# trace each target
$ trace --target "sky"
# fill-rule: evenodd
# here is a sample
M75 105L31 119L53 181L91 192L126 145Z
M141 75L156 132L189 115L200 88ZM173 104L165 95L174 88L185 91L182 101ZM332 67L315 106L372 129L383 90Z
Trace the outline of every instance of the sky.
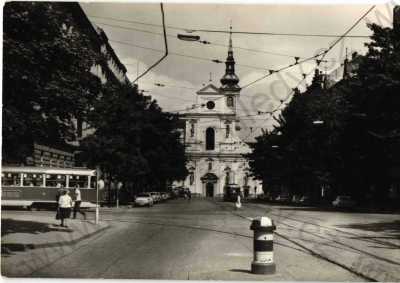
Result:
M227 56L229 33L194 32L190 34L200 36L202 41L207 41L213 44L204 44L179 40L176 34L188 34L187 29L228 30L231 23L233 31L341 35L346 32L373 4L343 5L313 5L209 4L192 4L164 3L164 9L169 55L158 65L138 82L139 88L156 100L165 111L181 111L196 103L196 92L211 82L218 87L226 65L212 62L213 58L224 62ZM237 106L242 125L240 135L246 141L261 133L261 129L270 129L276 122L268 115L258 115L258 111L265 112L274 110L284 101L289 102L292 93L291 89L298 86L304 91L305 83L310 83L316 64L316 60L310 60L268 77L250 85L246 85L267 74L271 70L276 70L295 63L295 57L307 58L321 52L324 48L328 48L338 38L332 37L285 36L271 35L250 35L233 33L232 37L236 71L240 79L239 85L243 87ZM135 3L99 3L89 2L81 5L91 22L104 30L115 52L127 69L127 76L131 81L164 55L164 40L162 34L162 21L160 4L156 3L141 4ZM329 73L338 68L346 56L352 52L365 53L364 45L369 39L365 37L354 37L341 40L325 57L327 62L320 64L320 70ZM393 1L378 5L347 35L369 36L371 33L365 24L373 22L386 26L392 26L392 10L397 1ZM302 82L303 74L309 74Z

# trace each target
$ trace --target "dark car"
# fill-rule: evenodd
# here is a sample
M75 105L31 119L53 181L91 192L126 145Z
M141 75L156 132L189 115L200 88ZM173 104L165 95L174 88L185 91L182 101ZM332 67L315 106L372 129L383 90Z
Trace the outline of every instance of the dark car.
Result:
M289 195L288 195L280 194L282 195L278 195L275 199L276 202L283 203L287 203L291 201L291 199Z
M333 206L337 208L352 208L356 204L354 200L349 196L341 195L342 196L337 196L337 197L332 203Z

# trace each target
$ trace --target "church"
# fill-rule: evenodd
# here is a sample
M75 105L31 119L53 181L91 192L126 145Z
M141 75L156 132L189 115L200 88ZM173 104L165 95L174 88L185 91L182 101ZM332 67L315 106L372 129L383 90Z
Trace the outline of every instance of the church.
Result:
M237 101L240 94L239 79L235 72L235 63L232 45L232 37L230 33L228 55L225 63L226 67L225 73L221 79L221 86L217 87L211 83L196 92L196 106L182 114L181 118L185 124L183 136L185 147L185 152L188 159L187 167L189 174L182 185L190 190L192 194L208 197L222 197L228 188L234 188L241 191L243 196L252 196L262 193L261 183L249 176L248 163L244 155L251 151L250 147L238 137L238 132L240 128L240 121L237 115Z

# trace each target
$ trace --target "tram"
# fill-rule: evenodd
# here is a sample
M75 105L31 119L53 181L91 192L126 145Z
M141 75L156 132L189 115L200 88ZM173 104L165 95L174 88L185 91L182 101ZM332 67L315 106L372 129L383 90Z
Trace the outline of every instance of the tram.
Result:
M96 199L96 170L81 168L69 168L14 166L3 166L1 170L1 191L2 189L1 202L1 206L20 206L28 208L36 208L47 207L56 205L56 199L59 188L69 189L72 198L74 199L74 188L79 185L82 200L81 207L95 207ZM103 189L99 193L99 202L102 201L104 194Z

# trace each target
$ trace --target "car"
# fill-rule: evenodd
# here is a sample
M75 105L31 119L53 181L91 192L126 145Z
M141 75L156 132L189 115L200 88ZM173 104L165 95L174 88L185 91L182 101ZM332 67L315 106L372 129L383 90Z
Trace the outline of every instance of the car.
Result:
M180 188L179 191L179 197L184 198L186 195L187 189L185 188Z
M336 198L332 203L333 206L337 208L350 208L354 206L355 205L355 201L349 196L344 195L340 195L336 197Z
M296 204L300 203L301 196L299 195L293 195L291 199L292 204L293 203L297 203Z
M169 194L166 192L162 192L161 195L162 198L165 202L165 200L169 199Z
M170 198L171 198L175 199L179 197L180 192L180 188L178 187L174 188L171 189Z
M150 192L150 194L153 199L154 203L159 203L161 200L161 194L158 192Z
M299 204L304 205L309 205L311 204L311 200L310 197L306 196L302 196L298 201Z
M283 203L289 202L291 200L289 196L290 195L278 195L275 199L275 201Z
M150 193L142 193L137 195L134 202L135 206L146 206L150 207L153 206L154 202L152 197Z
M160 202L164 200L161 193L160 192L156 192L157 198L158 196L158 201Z

